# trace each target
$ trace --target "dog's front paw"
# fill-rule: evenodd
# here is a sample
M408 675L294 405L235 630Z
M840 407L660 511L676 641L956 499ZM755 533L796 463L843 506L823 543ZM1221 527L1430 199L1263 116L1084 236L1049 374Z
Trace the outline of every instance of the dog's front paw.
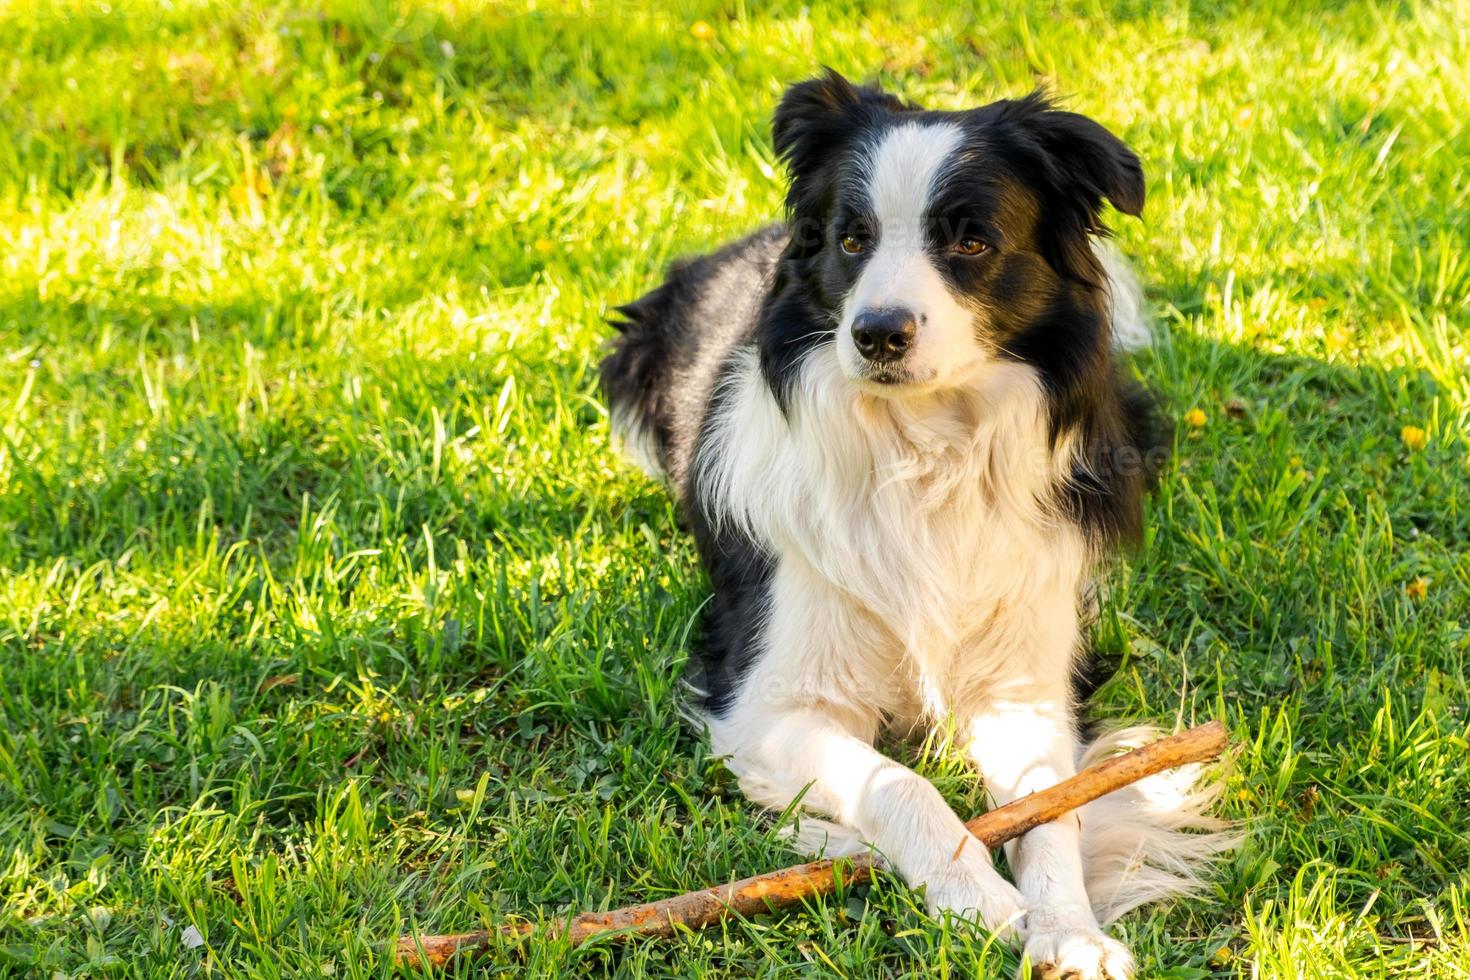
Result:
M1135 967L1134 960L1127 948L1094 926L1027 932L1020 977L1029 977L1033 980L1131 980Z
M955 861L942 871L928 875L924 878L926 906L937 919L947 913L972 921L978 918L978 922L1008 945L1018 945L1019 932L1025 913L1023 901L1019 892L987 863L979 866L966 862Z

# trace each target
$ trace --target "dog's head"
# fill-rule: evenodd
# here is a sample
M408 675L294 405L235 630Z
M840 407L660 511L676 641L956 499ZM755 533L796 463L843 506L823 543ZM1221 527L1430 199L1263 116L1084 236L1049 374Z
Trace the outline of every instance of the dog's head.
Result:
M1104 231L1100 215L1105 198L1124 214L1139 215L1146 191L1138 158L1119 139L1085 116L1058 110L1039 94L960 112L924 112L874 88L858 87L831 71L788 89L774 116L774 146L789 168L790 243L782 274L798 295L777 299L766 324L766 369L778 375L795 364L774 350L812 345L811 322L819 323L848 379L872 393L895 397L960 385L994 359L1021 360L1037 366L1044 376L1092 361L1108 349L1105 278L1091 239Z

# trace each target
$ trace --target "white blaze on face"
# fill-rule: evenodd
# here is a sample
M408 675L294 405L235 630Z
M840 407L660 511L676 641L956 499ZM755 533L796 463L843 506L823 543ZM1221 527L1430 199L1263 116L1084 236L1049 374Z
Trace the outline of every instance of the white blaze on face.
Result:
M924 219L951 157L962 141L962 132L956 125L907 123L888 131L868 153L861 176L877 226L877 245L845 302L838 333L838 358L847 376L857 381L866 376L864 364L850 332L856 315L868 310L903 308L912 312L918 324L916 340L902 367L917 385L930 389L976 364L985 354L975 339L973 313L956 301L927 248Z

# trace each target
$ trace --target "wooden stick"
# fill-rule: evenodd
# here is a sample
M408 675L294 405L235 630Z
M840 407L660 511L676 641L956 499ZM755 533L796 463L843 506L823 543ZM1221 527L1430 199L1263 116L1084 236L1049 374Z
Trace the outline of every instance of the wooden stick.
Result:
M833 893L841 883L850 886L869 882L874 868L874 857L869 853L837 860L824 859L653 902L602 912L584 912L568 920L549 923L538 931L543 935L568 938L574 946L599 935L670 937L683 930L700 930L733 914L750 916L782 909ZM1092 766L1061 783L982 814L966 824L966 828L990 849L1062 816L1095 799L1151 775L1186 764L1214 760L1224 751L1228 740L1223 724L1216 721L1164 738ZM538 930L534 923L515 923L494 930L435 936L404 935L397 943L394 960L400 965L443 966L457 956L474 956L493 946L496 935L508 938L527 935Z

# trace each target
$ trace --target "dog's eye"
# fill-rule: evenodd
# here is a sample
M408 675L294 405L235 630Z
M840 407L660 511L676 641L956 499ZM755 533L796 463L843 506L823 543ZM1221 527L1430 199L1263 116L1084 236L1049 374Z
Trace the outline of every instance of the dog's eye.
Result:
M989 246L979 239L966 237L962 239L954 246L954 250L960 254L967 256L977 256L987 251Z
M843 252L850 255L855 255L861 253L864 249L864 244L861 239L853 235L845 235L840 240L840 246Z

